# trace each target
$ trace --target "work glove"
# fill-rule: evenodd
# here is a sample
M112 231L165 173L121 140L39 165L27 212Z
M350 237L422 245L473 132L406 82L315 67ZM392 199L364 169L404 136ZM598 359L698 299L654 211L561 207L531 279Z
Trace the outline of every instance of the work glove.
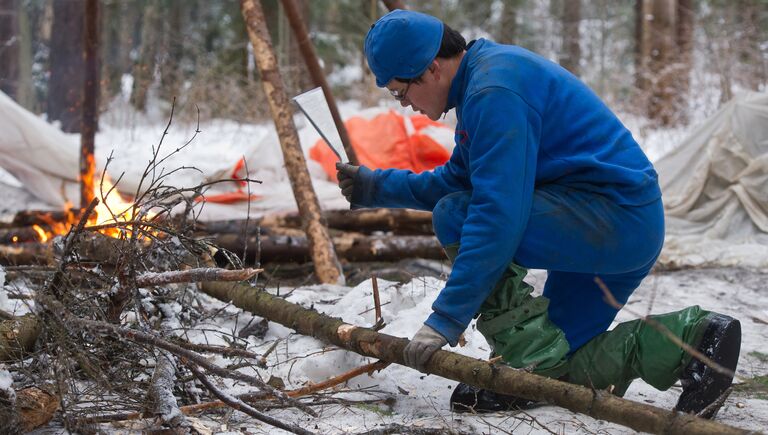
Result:
M341 189L342 195L346 198L348 202L352 203L352 197L355 185L355 180L360 170L360 166L357 166L347 163L336 162L338 184Z
M406 365L423 372L426 364L432 355L446 344L447 340L439 333L429 326L423 325L420 329L414 336L404 350L404 358Z

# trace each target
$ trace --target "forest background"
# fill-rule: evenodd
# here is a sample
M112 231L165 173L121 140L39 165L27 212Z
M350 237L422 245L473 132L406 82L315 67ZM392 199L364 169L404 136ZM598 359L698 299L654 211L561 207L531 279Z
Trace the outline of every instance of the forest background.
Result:
M433 14L462 32L468 40L482 37L522 46L556 61L579 76L617 112L641 116L650 128L682 126L704 119L741 90L765 90L768 83L768 0L478 0L474 1L430 0L405 2L409 8ZM269 119L269 112L237 0L100 0L100 106L104 113L120 95L139 112L146 112L148 98L157 98L157 107L167 114L174 96L182 117L197 118L195 106L200 107L201 119L223 118L251 124ZM79 107L83 80L82 43L84 0L0 0L0 88L24 107L59 123L65 132L80 131ZM300 0L299 4L317 51L338 99L360 100L364 106L374 105L387 94L376 90L365 64L361 43L370 25L386 12L385 6L377 0ZM263 5L287 91L292 96L313 86L282 7L278 0L263 0Z

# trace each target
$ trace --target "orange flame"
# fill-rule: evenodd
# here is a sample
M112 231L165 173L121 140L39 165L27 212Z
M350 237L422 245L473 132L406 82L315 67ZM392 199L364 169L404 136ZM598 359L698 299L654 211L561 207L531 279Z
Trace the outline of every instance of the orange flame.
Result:
M88 221L88 225L94 226L110 224L120 222L128 222L136 219L135 213L140 212L133 203L124 199L107 176L103 180L95 182L95 188L101 192L97 195L100 201ZM67 213L67 223L57 222L52 219L46 219L49 230L34 224L33 228L38 234L42 243L57 235L66 234L72 225L76 224L79 219L74 213ZM98 230L103 234L113 237L118 238L122 235L130 235L130 231L114 227ZM151 220L156 214L151 212L141 216L140 220ZM64 207L68 210L73 209L69 203Z
M39 237L39 241L42 242L46 242L50 237L49 233L44 230L43 228L38 225L33 225L32 228L38 235Z

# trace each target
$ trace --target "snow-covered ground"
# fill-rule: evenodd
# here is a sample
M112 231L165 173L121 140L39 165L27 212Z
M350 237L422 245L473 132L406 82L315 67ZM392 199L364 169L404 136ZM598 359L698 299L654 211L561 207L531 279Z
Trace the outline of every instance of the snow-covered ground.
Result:
M348 381L345 392L336 396L350 399L350 403L316 406L317 419L293 410L270 410L270 415L320 433L347 433L362 432L393 424L476 433L632 433L628 429L554 407L544 407L524 412L481 415L451 414L447 401L456 382L422 374L406 367L392 365L381 372ZM762 376L762 389L737 388L718 415L718 421L747 429L764 430L768 427L768 393L764 378L768 373L768 351L762 347L768 340L768 293L764 287L768 270L731 267L657 272L648 277L629 301L629 308L638 314L669 312L694 304L739 318L744 331L737 383L745 385ZM256 193L270 194L270 200L256 205L252 213L295 209L286 176L279 172L282 161L276 141L269 141L270 129L267 125L247 125L221 120L205 121L199 134L187 149L170 159L167 165L195 165L207 175L229 168L243 155L255 155L263 167L253 164L254 177L265 182L254 188ZM372 361L353 353L329 347L312 338L301 336L282 326L272 323L264 340L249 337L249 350L262 354L277 340L281 340L261 375L280 377L289 389L326 379ZM429 314L432 302L445 281L427 277L400 284L379 280L385 333L405 337L412 336ZM143 166L166 125L135 121L126 127L108 124L117 117L104 116L97 144L102 162L113 149L115 158L110 167L117 172ZM325 286L296 287L287 300L317 309L356 325L369 326L374 323L370 279L355 287ZM250 314L202 296L212 309L224 308L196 338L211 344L221 344L254 319ZM216 433L275 433L279 431L236 412L232 414L207 414L198 420ZM0 216L10 216L17 210L45 208L44 204L30 195L9 175L0 170ZM681 390L677 386L662 393L637 380L625 397L668 409L673 407ZM334 184L326 180L315 162L309 165L323 208L343 208L346 204ZM453 351L485 359L489 350L482 336L471 326L466 333L467 345ZM188 140L195 127L178 123L164 142L171 151ZM650 134L644 146L654 158L668 151L668 144L670 136ZM21 314L28 308L17 299L5 299L5 291L0 291L0 309ZM546 277L544 271L534 271L529 280L540 291ZM311 130L303 129L302 137L305 148L315 143ZM174 181L180 185L201 181L197 176L180 176ZM230 209L214 206L210 217L224 218ZM343 104L342 111L349 114L360 110L358 103ZM624 310L616 321L632 320L636 316ZM229 393L246 392L243 386L229 385ZM354 403L366 399L381 399L375 403ZM5 379L0 368L0 385ZM655 144L653 137L664 137Z

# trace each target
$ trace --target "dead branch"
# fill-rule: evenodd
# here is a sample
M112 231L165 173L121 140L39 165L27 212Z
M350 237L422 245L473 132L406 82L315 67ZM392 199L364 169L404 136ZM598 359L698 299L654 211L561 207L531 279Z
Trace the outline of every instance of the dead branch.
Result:
M173 393L174 382L176 379L176 369L177 361L175 356L170 351L158 349L155 353L156 364L148 392L148 403L146 408L148 412L156 416L165 424L173 428L176 428L189 425L183 413L180 412L176 398ZM163 333L168 334L172 328L170 324L170 319L165 318L161 324L161 329Z
M229 395L219 389L211 383L200 369L194 363L187 363L188 367L201 383L203 383L209 391L229 406L259 420L276 427L298 434L311 434L313 433L300 427L283 422L260 412L244 402L237 398Z
M293 400L283 393L267 384L257 377L252 376L233 370L229 370L215 365L199 354L167 341L153 334L142 332L138 330L120 327L106 322L84 319L75 316L71 313L59 302L47 296L39 295L38 300L43 307L56 319L63 325L71 327L75 325L95 333L104 334L129 340L138 343L148 345L165 350L182 359L182 362L190 361L196 365L204 368L215 375L236 380L242 381L267 391L280 400L311 415L317 416L312 410Z
M517 370L501 365L491 365L487 362L440 349L431 357L426 367L426 372L497 392L549 403L602 420L607 420L643 432L673 434L743 434L747 431L678 412L665 410L642 403L638 403L602 392ZM236 306L310 336L360 354L393 363L404 364L403 350L409 340L375 332L370 329L346 324L341 320L324 315L312 309L307 309L244 284L216 283L203 283L201 289L206 293L220 300L232 303Z
M140 287L144 287L159 286L174 283L187 283L207 281L246 281L264 270L251 268L234 270L229 270L217 268L197 268L185 270L162 272L158 273L148 272L139 275L136 279L136 284Z

